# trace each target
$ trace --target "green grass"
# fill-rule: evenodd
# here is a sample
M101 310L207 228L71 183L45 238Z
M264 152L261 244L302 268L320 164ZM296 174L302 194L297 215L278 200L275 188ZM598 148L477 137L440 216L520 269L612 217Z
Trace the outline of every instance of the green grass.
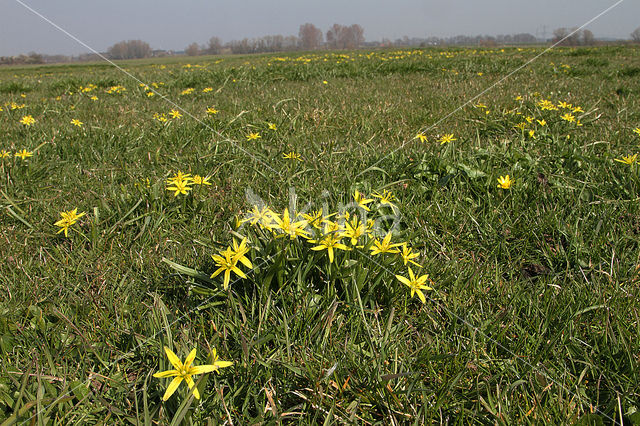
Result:
M640 119L640 50L631 46L582 49L553 49L496 87L491 85L541 52L542 48L518 49L323 52L230 57L177 58L118 63L143 83L162 82L157 91L193 115L160 123L152 117L175 108L158 96L148 97L136 81L106 64L0 68L0 148L12 153L0 164L0 420L47 424L208 422L246 424L279 421L309 423L503 424L640 423L639 326L640 182L637 165L629 166L613 160L638 152ZM359 295L339 288L353 275L344 264L328 279L319 253L303 250L253 259L256 270L223 292L219 277L212 284L175 271L163 258L210 275L216 268L210 256L230 244L233 220L251 209L250 192L280 212L296 197L298 209L309 203L315 208L348 204L355 188L367 194L386 188L396 194L401 215L397 236L422 253L419 262L435 283L424 306L394 279L395 268L363 255L356 263L381 281ZM150 376L169 367L162 346L171 346L181 359L197 346L197 364L205 364L211 347L234 365L202 380L202 404L189 403L184 387L165 403L160 400L169 381ZM193 195L173 197L164 181L178 170L211 177L212 185ZM543 99L580 106L580 127L559 118L565 111L545 111L537 105ZM75 208L86 213L65 238L54 225L61 212ZM510 190L497 189L497 177L508 174L516 179ZM530 116L535 138L513 127ZM446 115L491 86L487 93L441 122ZM22 148L36 152L25 162L13 155ZM290 150L302 155L302 163L281 158ZM266 283L270 266L278 262L279 276ZM457 140L442 146L436 139L451 132ZM27 113L37 120L31 127L18 123ZM109 86L124 85L122 94L106 94ZM262 134L258 141L245 140L251 131ZM73 118L84 122L82 129L69 124ZM97 87L86 94L79 91L91 83ZM429 142L413 139L424 130ZM491 113L473 106L481 101ZM219 114L205 114L214 105Z

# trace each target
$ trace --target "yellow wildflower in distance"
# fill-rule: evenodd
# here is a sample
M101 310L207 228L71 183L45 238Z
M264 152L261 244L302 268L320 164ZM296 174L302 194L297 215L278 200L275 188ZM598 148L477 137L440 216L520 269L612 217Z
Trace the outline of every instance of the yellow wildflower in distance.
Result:
M194 184L201 185L211 186L211 184L209 180L210 178L210 176L204 177L198 175L194 175L192 179L192 183Z
M413 297L416 293L423 304L426 303L426 298L423 293L422 290L428 291L433 289L425 284L428 279L428 275L426 274L416 278L411 268L408 268L409 274L409 278L398 275L395 276L399 281L408 286L411 290L411 297Z
M275 123L268 123L268 129L271 130L277 130L277 127Z
M457 140L454 136L453 134L446 134L441 137L437 140L442 144L449 143L453 141Z
M76 223L79 218L85 215L85 211L77 215L77 209L59 213L63 218L53 224L61 228L57 233L64 232L65 237L68 237L68 228Z
M182 114L178 110L172 109L169 114L172 118L178 119L182 118Z
M246 137L247 141L256 140L261 138L261 136L259 132L250 132Z
M631 166L636 162L638 154L633 154L635 155L624 156L623 155L621 159L613 159L616 161Z
M98 99L98 97L94 95L95 96L91 96L90 99L90 100L95 101L99 100Z
M547 122L543 119L541 120L536 120L540 126L544 126L543 127L547 125Z
M513 182L509 175L505 175L507 176L501 176L496 180L498 180L498 184L497 186L503 189L508 189L512 186Z
M632 131L635 133L640 136L640 127L636 128Z
M301 155L292 151L288 153L283 153L283 158L286 159L302 161L301 156Z
M208 107L206 111L206 113L210 115L214 115L218 113L219 111L213 107Z
M20 157L23 161L27 159L29 157L33 157L33 152L25 150L27 149L22 149L22 151L19 151L15 153L15 157Z
M188 88L186 89L181 92L181 95L188 95L193 93L195 89L191 88Z
M24 125L26 126L30 126L34 124L37 121L30 115L26 115L22 117L19 122Z
M10 156L10 152L4 149L0 151L0 159L9 158Z
M73 119L69 122L73 125L81 128L84 123L77 119Z
M213 364L209 365L191 366L196 356L196 349L192 350L183 364L179 359L166 345L164 349L167 356L174 369L156 373L153 376L157 378L163 378L174 377L165 392L163 397L163 401L167 401L177 389L181 382L184 380L196 399L200 399L200 395L192 378L193 375L203 374L218 371L219 369L231 366L233 363L229 361L219 361L215 348L212 350Z
M213 89L212 87L207 87L202 90L203 93L208 93L214 90Z
M421 142L428 142L428 140L427 136L423 133L421 132L416 135L414 139L418 139Z
M561 119L566 121L569 122L575 122L575 116L574 116L570 113L566 113L560 117Z

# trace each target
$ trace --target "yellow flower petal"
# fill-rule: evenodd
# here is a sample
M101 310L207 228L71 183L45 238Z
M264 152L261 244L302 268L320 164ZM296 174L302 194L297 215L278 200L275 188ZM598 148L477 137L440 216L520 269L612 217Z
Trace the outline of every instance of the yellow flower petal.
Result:
M167 401L176 390L183 379L182 377L178 376L173 379L166 391L163 397L163 401Z

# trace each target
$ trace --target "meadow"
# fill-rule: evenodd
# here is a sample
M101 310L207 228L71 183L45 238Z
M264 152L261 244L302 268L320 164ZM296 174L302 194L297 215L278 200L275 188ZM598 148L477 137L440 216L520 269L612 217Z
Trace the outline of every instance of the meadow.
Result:
M640 424L640 250L640 184L637 154L640 150L640 48L629 46L593 48L413 49L156 59L107 63L0 68L0 424L431 424Z

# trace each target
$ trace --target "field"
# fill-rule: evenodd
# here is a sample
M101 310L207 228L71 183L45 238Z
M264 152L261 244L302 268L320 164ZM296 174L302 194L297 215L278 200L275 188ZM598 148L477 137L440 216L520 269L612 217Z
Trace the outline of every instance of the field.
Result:
M636 155L640 150L640 49L635 46L545 50L540 48L384 50L166 59L101 64L0 68L0 422L24 424L253 424L258 423L355 424L640 424L640 175ZM196 347L195 365L216 366L192 370L169 360L165 346L182 361ZM175 367L176 381L153 375ZM199 390L199 400L188 389L192 379ZM167 387L184 380L169 398Z

